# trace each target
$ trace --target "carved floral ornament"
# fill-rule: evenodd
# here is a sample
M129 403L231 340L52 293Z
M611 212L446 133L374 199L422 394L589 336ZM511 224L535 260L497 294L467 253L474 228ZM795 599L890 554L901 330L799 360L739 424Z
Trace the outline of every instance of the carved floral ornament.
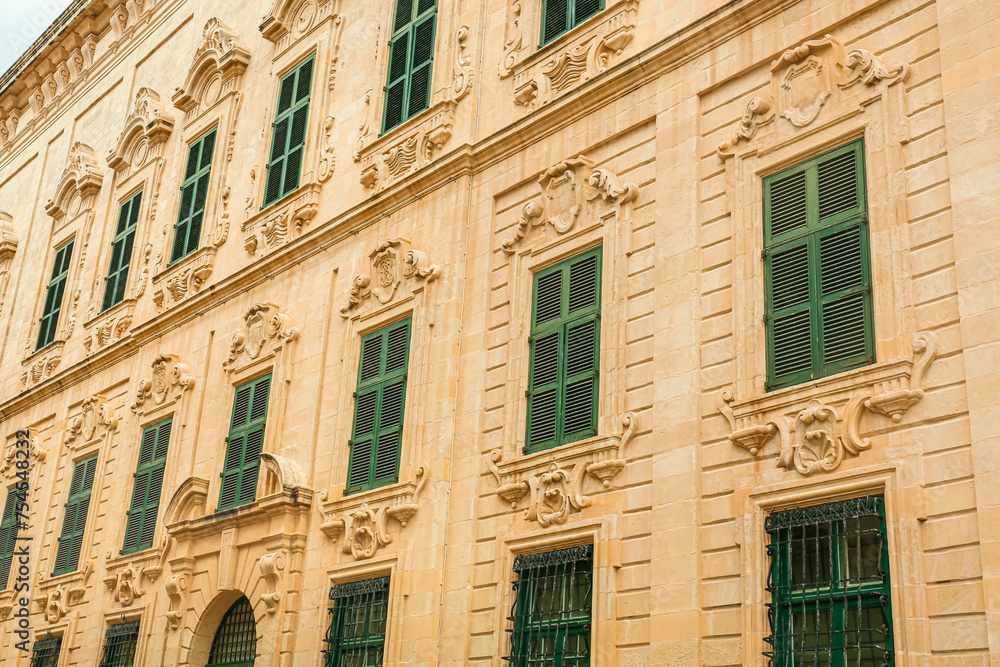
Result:
M924 397L923 381L928 368L936 357L938 341L935 333L921 332L915 336L913 349L920 356L908 364L912 370L906 370L894 377L876 382L866 391L853 390L845 405L838 407L814 398L800 409L780 410L780 414L769 414L754 410L746 403L734 405L731 389L725 389L720 396L720 411L726 418L733 432L728 436L731 442L757 456L777 437L781 446L777 466L796 471L804 476L836 470L848 456L856 457L871 448L872 442L860 435L860 421L865 411L886 417L899 424L906 413Z
M502 242L501 249L508 254L513 254L530 229L541 226L550 225L559 234L564 234L573 229L582 212L589 203L599 199L619 206L619 219L628 220L631 216L631 207L638 198L640 190L636 184L622 181L613 171L601 168L595 169L593 160L581 155L547 168L540 176L541 196L524 205L520 218L512 236Z
M291 326L291 321L288 315L278 312L278 306L270 303L261 303L251 307L244 316L244 326L232 336L229 354L222 366L231 373L240 366L277 351L285 344L296 340L300 332L298 328Z
M52 585L52 579L40 578L37 587L41 593L32 599L43 614L47 622L51 624L59 622L68 612L70 607L74 607L82 603L88 588L88 582L96 568L94 558L83 562L82 566L71 576L65 579L61 578L58 584Z
M808 41L783 53L771 66L771 85L768 93L751 98L741 119L729 137L720 142L717 153L721 161L733 156L740 143L751 141L762 127L771 125L782 119L795 128L802 128L814 122L825 108L836 102L846 102L853 88L859 85L871 88L905 82L910 73L910 65L903 63L889 68L875 55L864 49L855 49L844 55L844 46L832 36L827 35L822 39Z
M400 237L388 240L380 244L369 254L370 266L370 275L358 274L353 278L348 296L348 302L339 310L344 318L349 317L352 310L361 305L373 295L382 305L391 301L404 278L413 281L421 281L432 282L441 276L442 270L439 265L431 264L425 252L413 249L409 239Z
M103 437L117 428L119 420L115 413L114 407L104 395L95 395L85 399L81 404L80 414L70 420L64 443L70 450Z
M560 462L558 452L546 457L534 457L527 462L521 460L503 461L503 452L499 449L490 452L486 465L497 481L496 495L515 510L523 497L528 496L529 500L524 519L538 522L541 527L565 523L573 510L579 511L590 506L592 501L583 491L585 479L589 476L600 482L604 489L611 489L613 480L626 466L626 450L637 429L637 416L629 411L621 419L623 430L620 435L607 438L606 442L586 450L582 456L567 456Z
M159 354L152 363L152 370L150 378L140 379L136 387L134 403L129 407L134 414L142 414L163 405L168 402L172 403L178 400L186 390L192 388L194 383L194 377L190 372L188 366L178 361L179 357L174 354Z
M251 53L245 44L240 40L237 32L219 19L212 17L206 24L203 30L203 38L194 56L183 86L177 88L171 98L175 107L189 114L209 107L225 95L237 91L239 87L239 82L250 61Z

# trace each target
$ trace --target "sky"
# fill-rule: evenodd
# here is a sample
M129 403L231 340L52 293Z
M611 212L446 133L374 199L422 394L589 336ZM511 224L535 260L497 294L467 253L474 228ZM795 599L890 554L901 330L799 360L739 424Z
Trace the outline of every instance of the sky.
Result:
M70 0L0 0L0 74L6 71L28 48L60 14L70 4Z

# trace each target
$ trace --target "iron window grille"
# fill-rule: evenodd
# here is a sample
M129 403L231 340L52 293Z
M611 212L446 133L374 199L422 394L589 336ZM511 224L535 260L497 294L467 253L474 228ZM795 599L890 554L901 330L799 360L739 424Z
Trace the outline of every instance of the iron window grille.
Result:
M253 667L256 655L256 627L252 608L246 597L241 597L230 608L222 619L214 637L207 667Z
M511 638L510 653L502 659L518 667L581 667L590 665L590 646L593 586L593 546L586 545L550 552L520 555L515 560L513 569L518 579L513 583L514 599L509 617Z
M137 645L140 621L133 621L110 626L106 633L103 654L99 667L133 667Z
M36 640L33 645L30 667L57 667L61 646L62 636L58 637L49 637L45 639Z
M768 617L771 633L765 640L771 649L763 653L774 667L789 667L803 665L885 667L894 665L889 571L884 498L875 496L773 513L766 518L765 527L771 541L766 548L770 560Z
M324 667L378 667L383 664L389 595L389 577L373 579L336 585L330 589L329 597L333 604L329 611L331 619L325 642L327 646L324 652Z

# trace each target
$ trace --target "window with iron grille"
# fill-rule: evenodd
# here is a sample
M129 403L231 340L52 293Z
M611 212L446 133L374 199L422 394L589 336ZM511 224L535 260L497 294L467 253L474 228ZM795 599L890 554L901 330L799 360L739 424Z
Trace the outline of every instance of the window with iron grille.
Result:
M17 509L19 494L17 485L8 489L0 526L0 590L4 590L7 586L14 556L20 524Z
M604 0L544 0L542 12L542 34L541 43L544 45L598 13L604 8Z
M30 667L57 667L60 653L62 637L48 637L48 638L35 641L33 645Z
M256 489L265 430L269 390L271 375L265 375L236 389L231 427L226 443L226 451L218 510L229 509L255 501Z
M106 633L102 657L99 667L133 667L138 640L140 621L134 621L110 626Z
M765 320L767 336L768 390L793 385L875 362L863 140L858 140L764 179L764 260L766 292Z
M362 338L357 390L355 394L355 415L352 438L350 442L350 459L346 494L383 486L397 481L406 389L410 328L410 320L406 319Z
M46 290L46 297L37 340L36 350L43 348L54 341L65 288L68 276L74 241L70 240L56 251L51 278Z
M268 160L266 182L262 208L268 207L299 187L308 119L315 57L311 57L281 78L275 120L272 127L272 143Z
M58 546L53 577L75 571L78 565L85 529L97 463L97 455L75 463L70 486L70 494L65 506L64 520L61 533L58 539Z
M249 602L245 597L241 597L230 608L222 619L214 637L207 667L253 667L256 655L257 636L253 610Z
M597 434L597 407L600 361L601 248L597 248L539 272L534 275L533 306L530 341L530 364L526 421L527 425L525 453L530 453L577 441Z
M107 310L124 300L130 263L142 201L142 192L141 190L121 204L119 217L115 230L115 234L112 244L110 264L105 281L105 290L102 303L102 311Z
M164 475L167 452L172 424L170 419L145 428L142 435L137 469L134 475L134 485L123 547L120 553L127 554L150 548L153 542Z
M389 577L335 585L331 588L329 596L333 604L329 611L331 619L326 638L325 667L380 667L383 663L389 594Z
M189 146L186 169L181 190L181 201L177 220L174 231L174 239L171 255L171 264L189 255L198 248L207 198L217 131L213 129Z
M382 132L385 133L429 107L436 24L437 0L396 0L395 4L385 96L385 107Z
M503 660L518 667L582 667L590 664L590 649L593 585L593 546L585 545L562 550L517 556L513 567L518 579L513 583L514 601L508 621L513 625L508 631L511 635L510 653Z
M771 649L764 653L775 667L814 665L888 666L894 664L888 551L883 497L866 497L817 506L773 513L766 518L765 527L770 539L767 550L770 560L768 617L772 634L765 639Z

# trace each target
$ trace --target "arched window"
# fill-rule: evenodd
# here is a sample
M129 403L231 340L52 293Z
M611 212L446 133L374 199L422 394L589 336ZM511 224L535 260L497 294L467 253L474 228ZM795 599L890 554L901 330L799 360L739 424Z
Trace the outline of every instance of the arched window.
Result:
M207 667L253 667L256 653L256 630L252 607L246 597L241 597L229 609L221 621L214 637Z

